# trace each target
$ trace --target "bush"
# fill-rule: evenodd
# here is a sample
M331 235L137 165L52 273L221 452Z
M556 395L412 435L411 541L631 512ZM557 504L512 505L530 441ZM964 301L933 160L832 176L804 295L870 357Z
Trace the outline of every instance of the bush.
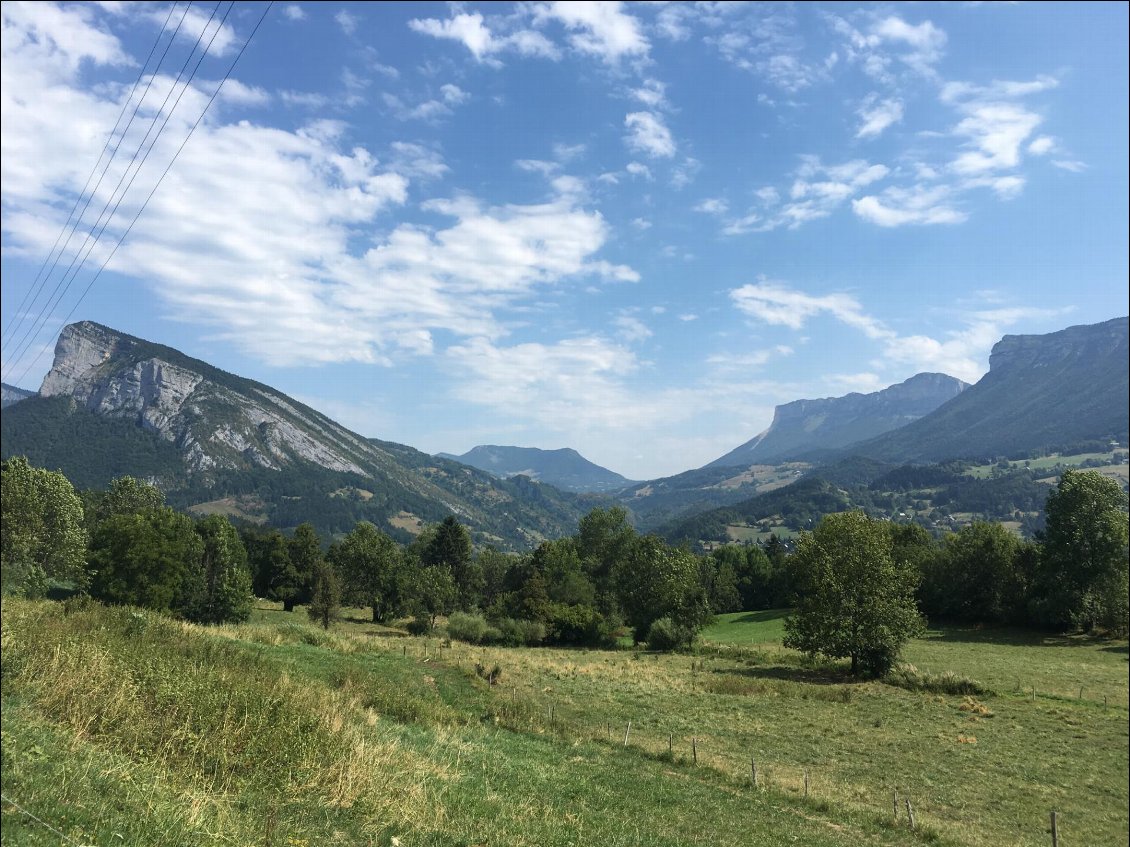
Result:
M535 646L545 640L546 634L546 628L541 622L508 618L504 618L498 622L498 629L501 643L510 646Z
M685 648L690 646L695 634L691 628L678 624L668 617L664 617L655 621L651 626L648 632L647 642L649 649L667 652Z
M433 631L430 615L424 614L413 618L407 623L406 628L411 635L418 636L430 635Z
M548 639L551 643L584 646L603 646L612 642L610 629L604 617L595 609L590 606L558 604L548 605L547 610L549 618L547 627Z
M481 616L457 612L449 616L446 627L448 635L452 638L461 641L474 644L487 643L487 635L493 630Z

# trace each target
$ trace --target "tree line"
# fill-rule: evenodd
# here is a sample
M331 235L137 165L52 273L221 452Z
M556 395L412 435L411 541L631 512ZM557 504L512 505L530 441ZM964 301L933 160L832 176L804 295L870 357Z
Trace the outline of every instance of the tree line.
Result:
M886 523L849 510L825 516L796 542L794 553L775 535L765 545L723 545L704 557L635 530L623 507L595 508L581 519L574 536L544 541L530 553L513 554L486 547L475 551L467 528L451 515L405 544L365 520L328 545L308 522L290 532L253 526L236 527L223 515L195 519L169 508L158 488L127 476L114 480L106 491L76 492L64 475L33 467L21 456L3 462L3 592L39 596L55 590L83 591L104 602L147 606L202 623L248 620L255 595L281 602L287 611L304 605L312 619L329 628L343 604L367 609L376 623L408 618L410 631L425 634L444 616L449 636L479 643L608 646L625 633L657 650L687 647L715 613L791 607L786 643L802 650L851 660L854 673L881 674L891 667L902 644L930 618L1125 633L1127 626L1127 499L1119 484L1094 472L1066 471L1046 503L1047 529L1034 541L1023 541L999 523L978 522L937 540L919 525Z

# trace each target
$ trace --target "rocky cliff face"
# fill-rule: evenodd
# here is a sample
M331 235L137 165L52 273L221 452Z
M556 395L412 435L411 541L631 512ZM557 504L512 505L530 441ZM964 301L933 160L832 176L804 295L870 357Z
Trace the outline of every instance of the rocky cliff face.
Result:
M53 366L43 382L40 392L45 397L68 395L96 414L132 420L183 450L190 471L260 467L277 469L299 458L332 470L365 474L365 465L380 458L377 448L313 411L305 409L258 384L238 378L176 352L86 321L65 327L57 342Z
M930 413L962 392L967 386L964 382L944 374L923 373L883 390L868 394L853 393L836 398L798 400L776 407L772 424L765 432L708 465L719 467L781 462L813 451L840 448L904 426Z

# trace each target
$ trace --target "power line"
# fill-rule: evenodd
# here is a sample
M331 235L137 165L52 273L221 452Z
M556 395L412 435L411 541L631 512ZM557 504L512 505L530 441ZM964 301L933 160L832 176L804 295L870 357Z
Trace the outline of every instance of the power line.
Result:
M114 159L152 85L153 80L163 64L192 4L188 3L131 116L90 194L77 218L75 213L83 199L98 168L110 147L139 85L144 77L150 62L167 28L178 3L174 2L128 96L123 104L114 127L109 134L102 150L56 239L55 243L46 257L3 333L6 339L0 349L0 353L10 343L16 325L22 320L20 316L29 297L34 292L29 308L33 308L69 244L103 179ZM40 281L44 270L54 255L69 227L70 232L46 276Z
M234 4L233 0L224 19L215 31L171 109L166 112L166 107L203 40L222 2L218 2L160 106L155 113L149 127L99 214L93 226L45 302L39 313L25 331L11 359L16 361L28 351L50 318L49 313L55 309L67 293L117 211L155 146L224 23ZM165 118L137 167L130 176L131 171L163 113ZM122 189L128 175L130 182Z
M273 6L275 0L270 0L230 66L174 155L125 230L101 266L88 283L74 305L61 322L65 325L72 317L126 238L151 200L217 97ZM49 344L44 346L19 376L17 382L25 376L49 348Z

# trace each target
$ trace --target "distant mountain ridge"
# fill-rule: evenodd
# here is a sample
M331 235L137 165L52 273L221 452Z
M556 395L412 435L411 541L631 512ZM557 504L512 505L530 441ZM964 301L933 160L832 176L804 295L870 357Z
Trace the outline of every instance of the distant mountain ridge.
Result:
M900 383L870 394L851 393L841 397L797 400L776 407L771 426L758 436L710 463L704 467L748 466L755 464L774 464L854 444L904 426L928 414L966 389L968 385L960 380L941 373L920 373Z
M4 383L0 383L0 408L6 408L27 398L36 396L36 392L23 389Z
M1123 317L1097 324L1074 326L1045 335L1005 335L991 350L989 371L979 382L921 419L871 440L853 445L849 451L887 462L931 462L957 458L985 458L1028 455L1090 443L1097 445L1113 440L1126 444L1130 431L1130 319Z
M83 485L104 485L113 476L132 473L131 455L150 457L143 468L170 493L170 501L187 507L207 501L228 509L233 498L252 503L264 519L288 527L310 518L324 531L348 530L358 518L405 532L419 520L436 521L452 513L475 530L480 541L518 548L572 532L589 505L577 496L519 480L509 481L401 445L365 438L269 386L234 375L177 351L88 321L64 327L57 342L53 366L45 378L39 395L5 410L3 417L3 455L23 454L48 467L59 468Z
M553 485L563 490L578 492L613 492L633 484L631 480L593 463L571 448L549 450L537 448L490 445L480 445L459 456L443 453L438 455L479 469L503 478L520 475Z

